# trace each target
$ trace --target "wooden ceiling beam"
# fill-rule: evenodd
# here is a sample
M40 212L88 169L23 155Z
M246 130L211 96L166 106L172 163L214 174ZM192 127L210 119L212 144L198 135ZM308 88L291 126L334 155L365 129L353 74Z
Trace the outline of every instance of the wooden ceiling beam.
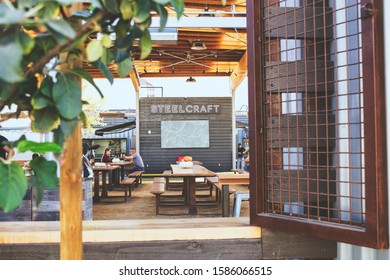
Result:
M229 73L223 72L216 73L214 72L208 72L204 73L200 72L186 72L188 73L175 71L175 73L174 74L170 73L142 73L140 74L140 78L159 78L182 77L191 77L189 76L196 77L225 77L229 76Z
M140 84L138 72L137 72L135 67L134 64L130 72L130 78L132 82L135 92L139 92Z
M235 91L237 88L241 83L246 76L247 76L248 72L247 52L246 51L237 65L230 76L230 83L232 91Z

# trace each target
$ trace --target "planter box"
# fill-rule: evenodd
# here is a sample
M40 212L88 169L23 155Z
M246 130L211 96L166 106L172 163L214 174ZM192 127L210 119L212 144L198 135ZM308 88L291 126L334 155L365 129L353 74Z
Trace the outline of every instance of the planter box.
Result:
M41 203L38 208L35 207L35 203L31 195L31 189L30 187L27 193L19 207L15 210L9 213L5 213L0 210L0 221L59 221L60 213L59 188L53 189L48 189L44 190L44 194L43 199ZM84 178L82 183L83 193L82 207L83 215L83 220L92 220L92 211L93 203L92 198L93 194L92 185L92 178Z

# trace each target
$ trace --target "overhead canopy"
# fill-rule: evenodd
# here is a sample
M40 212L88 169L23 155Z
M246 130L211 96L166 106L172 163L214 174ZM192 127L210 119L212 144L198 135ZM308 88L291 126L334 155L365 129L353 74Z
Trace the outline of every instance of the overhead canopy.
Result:
M246 76L246 61L245 57L247 40L246 31L246 1L238 0L227 1L227 5L223 6L221 0L184 0L185 6L184 13L181 19L177 21L176 14L169 11L166 29L162 32L153 32L160 23L160 19L157 15L153 15L151 32L152 30L153 50L147 59L140 59L141 52L137 45L133 54L133 60L134 70L139 78L177 77L222 76L238 79ZM99 69L85 63L83 67L95 78L103 78L104 76ZM206 49L192 49L193 43L199 41L205 43ZM107 65L113 73L114 77L118 77L116 71L117 65Z
M128 122L115 125L98 129L95 131L95 135L99 136L103 136L108 134L112 134L125 132L136 128L136 123L135 119L133 120Z

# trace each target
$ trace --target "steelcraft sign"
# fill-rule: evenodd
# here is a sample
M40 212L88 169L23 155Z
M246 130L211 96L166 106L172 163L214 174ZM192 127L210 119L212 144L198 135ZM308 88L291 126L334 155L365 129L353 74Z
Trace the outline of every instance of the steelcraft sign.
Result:
M150 106L150 112L153 114L220 114L220 111L221 105L215 104L185 104L187 105L179 104L164 104L158 105L154 104Z

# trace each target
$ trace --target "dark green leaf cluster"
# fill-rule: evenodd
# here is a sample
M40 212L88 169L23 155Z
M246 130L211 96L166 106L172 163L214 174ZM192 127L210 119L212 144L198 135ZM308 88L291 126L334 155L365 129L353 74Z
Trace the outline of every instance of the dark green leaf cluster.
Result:
M22 168L17 162L10 162L0 161L0 209L6 212L11 211L18 207L18 206L26 194L29 185L35 189L36 196L35 198L37 206L41 202L44 188L55 188L59 182L57 175L57 163L54 161L49 161L42 157L37 157L30 161L28 166L31 177L26 177ZM38 143L26 140L26 136L22 136L18 141L6 143L11 147L17 147L20 152L31 151L35 153L43 153L52 152L57 153L61 151L61 147L57 144L48 142Z

